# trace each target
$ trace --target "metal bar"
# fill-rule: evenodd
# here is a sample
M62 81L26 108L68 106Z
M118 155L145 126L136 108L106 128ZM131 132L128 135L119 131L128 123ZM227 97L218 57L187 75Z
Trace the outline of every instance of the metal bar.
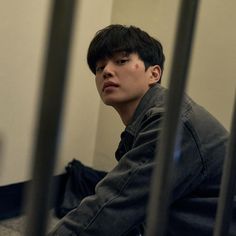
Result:
M169 91L167 99L167 103L166 112L163 123L163 128L161 133L160 142L157 146L157 154L155 160L158 164L153 172L150 198L149 203L147 223L147 229L146 236L163 236L166 230L167 216L170 191L171 171L173 163L172 162L176 136L177 132L182 100L186 82L191 51L192 42L198 7L198 0L182 0L180 7L178 23L174 51L174 55L170 77Z
M2 174L1 168L2 170L1 166L2 168L2 164L3 150L3 145L4 147L3 142L3 138L0 132L0 178L1 176L1 172Z
M71 36L72 34L73 18L76 5L76 0L54 0L51 10L50 31L48 35L48 45L43 74L43 78L41 102L39 109L39 115L37 127L36 142L33 155L34 157L32 179L27 196L27 213L28 218L25 233L26 236L44 236L47 228L49 202L52 191L51 190L52 175L54 168L56 157L58 139L60 135L59 131L60 125L66 78Z
M215 228L214 229L214 236L227 236L229 232L230 222L231 222L232 214L233 203L236 187L236 97L235 95L234 109L231 124L231 131L229 141L227 154L226 158L224 162L223 173L221 184L221 188L217 211Z

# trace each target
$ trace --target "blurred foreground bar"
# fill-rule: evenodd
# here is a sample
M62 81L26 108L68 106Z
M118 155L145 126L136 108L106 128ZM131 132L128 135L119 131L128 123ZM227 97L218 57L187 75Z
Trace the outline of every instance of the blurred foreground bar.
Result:
M232 119L231 124L231 129L228 147L228 150L226 158L224 162L223 174L222 178L220 194L220 197L218 202L218 206L216 218L216 222L214 232L214 236L225 236L229 235L229 230L230 224L232 217L232 210L234 197L236 189L236 94L235 99Z
M33 156L34 156L32 174L32 179L29 190L27 194L27 203L26 207L27 213L27 222L25 234L27 236L44 236L47 228L48 214L48 209L50 197L52 192L51 189L52 176L56 159L58 139L60 135L60 125L63 101L67 71L67 67L70 49L73 21L76 5L76 0L53 0L51 8L51 18L49 24L48 42L44 67L43 70L43 80L38 118L36 138Z
M169 91L167 101L166 113L164 118L162 131L161 133L160 142L157 146L158 148L155 159L158 164L153 172L150 197L148 210L147 227L147 236L164 236L166 229L168 211L168 207L170 191L170 186L172 163L179 118L183 96L187 79L188 69L190 58L192 41L193 37L197 13L199 0L182 0L180 4L180 8L175 43L173 63L172 64L170 78Z

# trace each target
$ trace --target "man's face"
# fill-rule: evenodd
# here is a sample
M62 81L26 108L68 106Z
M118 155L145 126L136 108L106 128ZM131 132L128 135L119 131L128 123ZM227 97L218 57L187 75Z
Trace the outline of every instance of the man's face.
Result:
M152 83L150 77L152 76L151 67L149 67L145 72L144 62L139 58L138 54L134 53L129 54L125 52L119 52L114 54L111 58L106 58L101 60L97 62L96 69L96 86L101 98L106 105L110 105L117 108L123 105L137 105Z

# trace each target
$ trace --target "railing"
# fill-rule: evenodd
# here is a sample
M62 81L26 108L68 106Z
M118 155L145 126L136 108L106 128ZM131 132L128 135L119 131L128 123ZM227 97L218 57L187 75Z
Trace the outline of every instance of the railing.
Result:
M60 134L60 120L62 108L63 96L66 85L66 75L72 30L74 13L77 0L54 0L52 7L52 18L50 24L50 28L47 54L44 69L44 79L42 87L41 105L39 113L38 126L34 152L34 166L32 172L32 183L27 198L28 217L25 235L44 236L47 228L49 202L51 194L51 182L55 163L57 148L57 141ZM194 31L198 8L199 0L182 0L180 5L179 18L176 35L174 57L170 77L172 79L169 85L169 94L167 102L167 111L164 119L163 130L160 143L157 154L160 165L154 170L152 181L151 194L147 222L147 236L163 236L165 233L167 218L168 207L168 197L170 193L170 175L173 163L172 162L179 117L181 104L186 83L191 52L191 47L194 36ZM234 113L232 121L231 133L228 151L228 155L225 162L222 180L222 184L218 207L214 236L226 236L230 225L233 196L236 183L236 150L236 103L235 101Z
M43 74L43 81L41 95L41 102L40 106L36 140L34 151L34 163L32 173L32 180L27 199L28 217L25 236L44 236L47 227L49 201L51 196L52 174L54 169L57 149L58 138L60 135L60 126L63 98L66 85L66 78L69 53L73 22L73 18L76 7L76 0L54 0L51 7L52 13L49 32L48 45Z
M198 6L198 0L182 0L180 7L175 43L173 63L171 68L169 90L166 107L166 113L164 118L160 141L156 155L156 161L158 158L158 164L153 172L151 187L151 194L149 203L149 207L147 223L147 236L163 236L165 232L168 209L168 197L170 194L170 185L171 175L170 175L173 163L172 162L175 145L175 141L178 127L178 122L180 114L180 109L184 92L187 79L189 60L190 62L190 55L193 36L195 25Z

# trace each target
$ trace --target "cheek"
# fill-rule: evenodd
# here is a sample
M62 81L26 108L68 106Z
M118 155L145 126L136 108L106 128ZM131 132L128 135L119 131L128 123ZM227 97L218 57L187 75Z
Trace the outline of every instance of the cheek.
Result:
M136 62L135 66L135 70L138 70L139 68L139 66Z
M97 90L100 94L101 92L101 85L102 87L100 80L98 79L95 80Z
M142 73L145 72L145 67L143 63L140 63L138 62L134 64L133 68L134 72L138 73Z
M133 72L132 72L134 77L137 79L141 79L141 78L143 79L144 74L145 70L144 66L138 63L135 63L133 68Z

